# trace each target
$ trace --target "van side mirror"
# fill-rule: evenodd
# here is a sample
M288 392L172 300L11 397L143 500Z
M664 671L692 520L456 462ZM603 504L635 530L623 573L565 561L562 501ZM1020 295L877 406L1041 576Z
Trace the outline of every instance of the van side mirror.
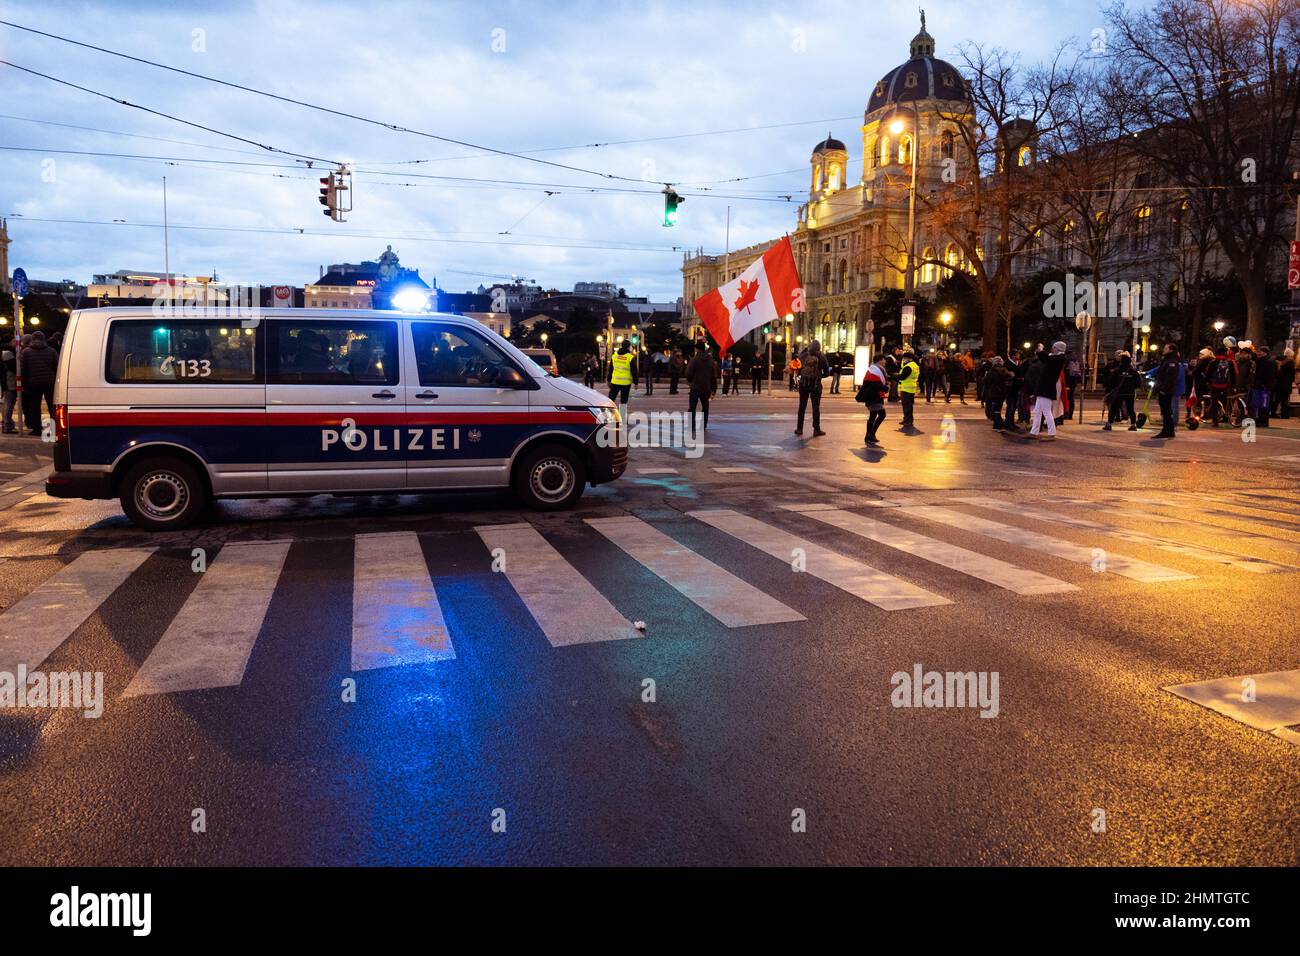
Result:
M505 366L499 369L495 384L498 388L513 389L524 389L529 387L529 383L521 372L512 367Z

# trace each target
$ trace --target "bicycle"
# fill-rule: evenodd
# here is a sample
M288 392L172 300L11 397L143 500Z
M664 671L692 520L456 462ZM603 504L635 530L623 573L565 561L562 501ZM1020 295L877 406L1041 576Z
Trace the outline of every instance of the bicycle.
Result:
M1185 426L1190 430L1196 430L1202 422L1208 421L1214 423L1214 408L1219 399L1212 393L1207 396L1198 396L1189 406ZM1229 394L1223 401L1225 416L1229 427L1239 428L1250 415L1245 400L1245 392Z

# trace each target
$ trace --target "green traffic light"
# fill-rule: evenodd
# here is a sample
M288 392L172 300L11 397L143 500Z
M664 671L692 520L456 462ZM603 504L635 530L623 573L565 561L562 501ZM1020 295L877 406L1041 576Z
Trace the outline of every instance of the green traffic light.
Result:
M678 207L680 203L684 201L670 186L663 191L665 198L665 205L663 222L663 226L668 227L674 226L678 218Z

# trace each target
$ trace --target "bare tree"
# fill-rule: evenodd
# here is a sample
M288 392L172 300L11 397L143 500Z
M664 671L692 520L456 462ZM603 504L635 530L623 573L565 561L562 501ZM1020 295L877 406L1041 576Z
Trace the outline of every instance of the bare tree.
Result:
M1124 132L1129 127L1126 102L1107 95L1118 80L1112 67L1096 69L1077 68L1073 82L1053 100L1054 118L1042 140L1041 156L1049 173L1050 187L1064 212L1055 232L1056 262L1065 271L1081 266L1088 268L1094 289L1100 289L1108 268L1124 254L1125 227L1135 202L1145 200L1118 184L1129 181L1132 154L1126 150ZM1089 332L1087 353L1093 368L1102 326L1099 316Z
M1117 3L1107 11L1119 37L1115 49L1126 78L1118 89L1142 127L1129 140L1130 147L1161 168L1168 178L1186 186L1188 202L1198 217L1212 224L1218 245L1232 265L1247 305L1247 338L1263 338L1266 283L1284 238L1292 207L1285 191L1300 114L1300 7L1295 0L1160 0L1149 11L1132 11Z
M1073 63L1067 63L1066 47L1060 47L1051 63L1026 69L1008 52L971 43L960 48L970 100L968 107L940 116L955 131L954 180L918 197L934 227L949 238L961 254L960 267L979 295L983 311L983 340L986 348L993 348L998 341L999 321L1009 328L1012 311L1013 273L1017 260L1038 255L1045 229L1061 217L1060 204L1051 201L1046 167L1037 161L1038 142L1054 128L1057 100L1073 83Z

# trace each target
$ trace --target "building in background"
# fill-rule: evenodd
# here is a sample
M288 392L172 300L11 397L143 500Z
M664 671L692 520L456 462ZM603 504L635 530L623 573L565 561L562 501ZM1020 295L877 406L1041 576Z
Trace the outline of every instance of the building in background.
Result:
M131 304L154 301L158 296L158 286L170 283L172 298L183 302L216 304L227 302L227 291L218 281L216 276L191 276L158 272L120 270L110 274L95 274L86 290L86 297L109 304Z
M829 135L811 151L808 200L801 205L789 236L806 295L806 310L790 322L791 334L805 341L817 337L828 350L851 350L859 344L899 344L902 333L893 319L868 334L865 327L881 291L906 289L908 205L914 159L918 192L931 196L960 155L973 111L965 80L955 66L934 56L935 42L922 21L921 30L910 42L910 59L884 74L870 94L860 129L862 157L859 179L849 182L849 152L844 142ZM1112 284L1150 282L1154 307L1174 307L1187 296L1179 277L1195 273L1191 231L1183 220L1186 201L1166 185L1163 189L1136 154L1120 170L1114 184L1125 223L1116 227L1116 251L1108 256L1105 278ZM926 201L917 199L914 244L914 296L933 302L941 282L974 269ZM716 256L699 249L683 256L683 320L692 335L701 329L693 304L699 297L739 276L775 239ZM1075 221L1063 214L1057 224L1041 231L1012 261L1013 280L1046 271L1089 275L1071 233ZM1026 124L1006 131L1002 161L1029 168L1039 163L1037 133ZM1110 313L1097 320L1095 347L1100 354L1130 343L1134 334L1126 316ZM1225 276L1230 265L1217 247L1206 257L1206 272ZM997 236L988 231L978 238L986 263L997 254ZM1007 347L1006 341L984 344L985 348ZM1284 258L1279 258L1278 275L1285 275ZM1285 244L1278 242L1277 254L1284 257ZM758 342L760 330L748 337Z
M432 306L433 289L419 276L418 269L413 270L402 267L398 256L389 245L377 260L358 263L338 263L329 266L328 270L322 265L320 278L305 288L304 303L307 308L356 309L392 309L392 299L406 290L425 294Z

